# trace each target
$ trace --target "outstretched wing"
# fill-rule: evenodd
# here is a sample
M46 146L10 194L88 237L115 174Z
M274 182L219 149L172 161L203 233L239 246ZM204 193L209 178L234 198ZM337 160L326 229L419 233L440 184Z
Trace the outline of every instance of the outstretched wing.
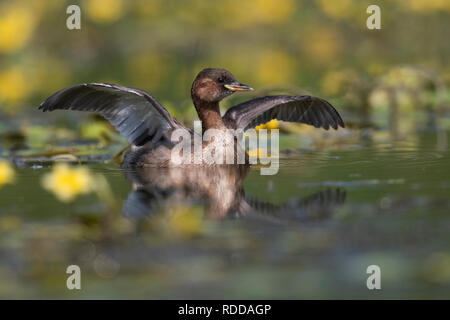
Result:
M52 95L41 104L39 109L44 111L51 111L60 109L97 112L109 121L127 140L135 145L140 146L149 141L155 142L161 139L168 139L167 132L172 129L182 126L168 113L168 111L151 96L145 92L141 90L103 83L89 83L69 87L61 90Z
M268 96L254 99L237 105L229 109L222 118L229 128L242 129L246 130L274 119L286 121L303 123L323 128L327 130L331 127L337 130L339 126L344 127L344 123L336 109L328 102L320 98L309 96L293 96L281 95L277 96Z

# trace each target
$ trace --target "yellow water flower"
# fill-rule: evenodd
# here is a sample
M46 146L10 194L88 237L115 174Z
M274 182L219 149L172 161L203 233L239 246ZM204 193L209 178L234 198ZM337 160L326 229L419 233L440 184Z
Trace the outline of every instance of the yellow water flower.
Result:
M204 226L203 219L203 213L200 208L194 207L187 207L176 205L171 209L171 213L167 225L169 233L173 233L179 236L194 236L200 234L202 231Z
M279 129L279 124L277 119L272 119L272 120L264 124L259 125L255 127L255 130L265 129L270 130L275 129Z
M3 101L7 104L20 102L28 94L27 83L27 79L24 71L22 67L14 66L16 67L11 67L1 72L0 73L0 101Z
M9 162L1 160L0 161L0 187L3 185L8 183L12 183L14 181L15 175L14 169L12 167Z
M341 52L342 46L342 41L340 33L336 29L325 27L318 26L310 29L307 33L312 40L305 45L303 39L300 39L299 44L304 52L308 55L309 59L319 63L328 63L333 61L337 59L337 55Z
M248 150L248 152L247 152L250 157L253 157L258 158L260 156L261 152L259 148L256 149Z
M316 0L317 3L323 12L332 17L338 18L342 18L348 16L350 13L353 5L354 5L352 0Z
M291 56L284 52L276 50L268 50L260 53L256 60L257 66L254 68L256 77L257 84L265 85L269 84L274 85L282 85L290 82L294 74L295 70L295 61Z
M24 3L19 2L15 3L11 2L12 3L3 4L0 8L0 53L9 53L14 52L22 48L27 42L31 36L36 24L36 14L34 14L33 10Z
M421 14L426 13L430 13L436 11L450 11L450 2L447 0L411 0L407 1L403 1L402 4L404 6L411 10Z
M230 0L226 0L229 2L223 5L230 9L229 13L230 21L242 26L257 23L275 23L282 22L289 18L294 11L295 3L291 0L256 0L252 1Z
M89 193L93 190L93 180L90 172L87 168L81 167L75 167L73 168L66 164L65 163L54 165L53 171L43 176L42 183L43 187L54 194L60 200L64 202L71 202L77 195Z
M367 17L366 13L366 9L370 3L366 1L354 0L316 0L318 7L327 15L332 18L337 19L344 20L352 24L358 28L365 28L366 26L365 20Z
M255 148L257 149L248 150L248 152L247 152L250 158L263 159L269 157L271 157L271 155L270 151L266 148Z
M85 0L83 3L83 8L85 8L87 15L93 20L100 23L107 23L115 21L120 18L123 14L124 8L122 0Z

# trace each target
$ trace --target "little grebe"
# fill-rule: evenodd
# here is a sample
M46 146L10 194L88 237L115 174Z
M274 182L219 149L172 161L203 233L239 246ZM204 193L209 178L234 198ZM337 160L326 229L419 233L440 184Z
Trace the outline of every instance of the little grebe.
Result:
M162 167L171 166L171 150L175 144L171 141L172 133L177 129L185 129L193 136L197 134L180 123L155 99L150 95L142 90L104 83L89 83L69 87L58 91L43 102L38 109L45 111L51 111L61 109L96 112L108 120L132 145L131 150L124 155L124 166L128 167L141 166L151 166ZM220 111L219 104L221 100L235 92L254 90L250 87L239 83L229 71L221 69L206 68L199 73L192 84L191 95L195 107L202 124L203 131L210 129L224 130L229 129L239 129L246 130L274 119L286 121L303 123L326 129L344 127L341 117L332 105L323 99L306 95L297 96L279 95L256 98L232 107L222 117Z

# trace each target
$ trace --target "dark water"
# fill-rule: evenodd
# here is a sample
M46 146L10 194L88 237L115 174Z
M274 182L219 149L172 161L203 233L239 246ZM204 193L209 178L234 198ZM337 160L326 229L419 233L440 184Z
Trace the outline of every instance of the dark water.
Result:
M40 185L41 176L52 169L46 164L29 169L30 162L21 164L26 167L18 170L17 184L0 188L0 298L450 298L450 214L450 152L447 145L449 133L421 132L395 142L379 140L374 142L344 143L329 149L283 151L281 155L279 174L272 176L261 176L257 167L247 172L229 170L177 172L124 172L111 164L87 164L93 172L104 175L112 189L113 201L105 204L93 195L80 196L74 203L67 204L60 202ZM66 287L66 267L73 264L79 265L82 271L82 289L70 291ZM366 268L375 264L381 268L381 290L368 290L366 286Z

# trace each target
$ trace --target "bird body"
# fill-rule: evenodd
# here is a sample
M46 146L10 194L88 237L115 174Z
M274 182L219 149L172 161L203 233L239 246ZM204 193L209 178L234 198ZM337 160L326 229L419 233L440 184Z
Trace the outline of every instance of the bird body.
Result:
M133 146L124 156L123 166L128 167L168 167L186 165L186 162L179 163L172 158L177 145L173 139L173 135L180 135L180 130L190 137L182 141L186 150L192 150L189 164L210 164L208 163L195 161L196 142L200 141L200 151L202 160L209 157L211 144L220 141L223 157L233 151L236 162L240 146L232 130L244 131L274 119L303 123L326 129L344 127L341 117L331 104L322 99L309 96L269 96L253 99L230 108L222 118L218 102L235 92L254 90L238 82L231 73L223 69L206 68L199 73L192 84L191 95L195 107L202 124L202 137L173 118L163 106L149 94L142 90L103 83L92 83L77 85L60 90L44 101L39 108L44 111L63 109L97 112L109 121ZM215 133L214 139L204 139L205 134L212 129ZM246 164L249 158L244 151Z

